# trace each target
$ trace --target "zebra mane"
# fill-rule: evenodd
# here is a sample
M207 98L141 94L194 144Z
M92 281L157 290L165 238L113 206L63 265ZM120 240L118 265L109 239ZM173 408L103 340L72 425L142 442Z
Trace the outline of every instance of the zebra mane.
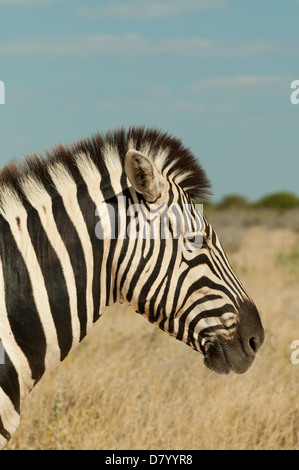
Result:
M0 209L6 194L12 191L17 193L22 202L24 198L24 182L34 179L51 193L53 189L53 182L51 176L56 165L64 168L71 176L77 185L83 182L82 175L76 157L85 158L89 168L96 169L96 173L102 175L124 169L124 158L130 147L142 152L153 159L159 170L168 177L173 177L174 181L193 198L198 200L205 199L210 195L210 184L205 172L190 150L184 147L180 140L166 133L156 129L141 127L131 127L127 131L123 128L101 134L96 132L90 138L82 139L67 145L59 144L42 155L34 153L27 155L23 161L6 165L0 172Z

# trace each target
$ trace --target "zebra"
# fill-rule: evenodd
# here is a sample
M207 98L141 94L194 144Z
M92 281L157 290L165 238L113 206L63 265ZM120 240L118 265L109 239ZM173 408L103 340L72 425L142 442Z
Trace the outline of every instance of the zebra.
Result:
M257 308L232 269L215 231L203 213L196 209L195 202L209 198L211 186L203 168L190 149L185 147L180 139L156 128L138 127L122 127L88 137L66 145L59 144L41 154L29 154L23 161L5 166L0 173L0 342L3 348L3 362L0 366L0 443L2 448L13 435L19 423L21 403L39 381L63 360L82 340L107 307L116 303L126 303L153 324L202 354L207 367L219 374L244 373L252 363L264 339L264 331Z

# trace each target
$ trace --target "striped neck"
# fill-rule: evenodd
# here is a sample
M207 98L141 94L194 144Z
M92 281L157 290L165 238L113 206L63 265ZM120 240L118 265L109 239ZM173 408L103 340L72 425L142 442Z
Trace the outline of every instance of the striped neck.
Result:
M5 299L5 330L0 332L0 337L6 345L6 352L15 356L15 350L19 350L17 362L21 363L22 377L21 396L25 396L32 387L45 373L53 369L85 336L93 324L100 316L107 305L113 303L113 295L109 296L114 288L113 254L118 240L100 240L96 235L95 230L98 222L97 209L107 198L111 201L129 185L122 172L102 176L92 168L92 162L82 156L78 156L77 161L84 181L77 187L66 168L60 165L53 166L50 171L55 190L44 186L36 179L27 177L21 184L24 197L22 201L17 193L8 187L2 191L2 207L5 211L5 218L1 217L0 259L5 260L2 267L3 279L1 298ZM24 302L18 302L23 296Z

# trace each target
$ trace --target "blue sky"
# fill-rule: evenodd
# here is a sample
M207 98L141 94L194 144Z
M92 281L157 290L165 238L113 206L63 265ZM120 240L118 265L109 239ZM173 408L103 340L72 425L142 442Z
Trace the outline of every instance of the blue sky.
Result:
M253 201L271 192L286 190L299 194L299 106L291 103L291 82L299 78L299 0L102 0L0 0L0 79L5 83L5 104L0 106L0 165L15 159L21 159L25 153L41 152L59 142L66 143L89 135L95 131L103 131L120 126L141 125L158 127L180 138L199 158L213 184L214 201L227 194L238 193Z

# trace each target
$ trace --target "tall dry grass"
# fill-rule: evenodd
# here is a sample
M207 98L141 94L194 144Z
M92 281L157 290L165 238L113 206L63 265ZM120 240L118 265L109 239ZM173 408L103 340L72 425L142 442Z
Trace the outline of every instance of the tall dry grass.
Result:
M266 333L265 343L249 371L243 375L218 376L204 367L201 355L155 328L127 307L118 306L108 309L90 334L65 362L38 385L24 403L20 427L7 449L120 449L178 450L205 449L299 449L299 365L293 365L290 360L292 340L299 339L299 309L298 276L277 258L277 253L288 253L299 241L299 233L281 228L269 230L260 226L246 228L239 249L232 252L230 258L233 266L259 307ZM229 238L223 243L229 246ZM221 239L221 226L218 231Z

